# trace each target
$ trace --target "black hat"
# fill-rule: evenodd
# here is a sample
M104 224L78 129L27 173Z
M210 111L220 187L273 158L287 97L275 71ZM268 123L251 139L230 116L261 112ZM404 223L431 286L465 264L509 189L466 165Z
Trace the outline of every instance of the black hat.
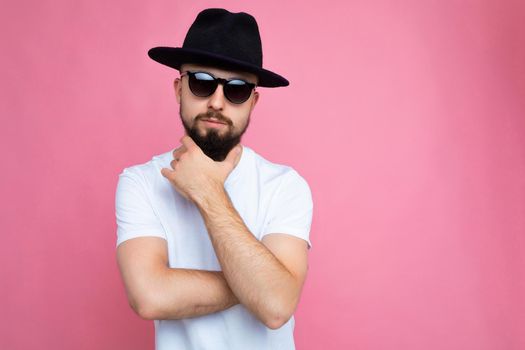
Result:
M245 71L258 75L258 86L267 87L289 86L288 80L277 74L262 68L262 47L257 23L254 17L244 12L232 13L223 9L207 9L200 12L186 35L182 48L162 47L155 47L148 51L149 57L160 63L179 70L182 63L190 63L203 64Z

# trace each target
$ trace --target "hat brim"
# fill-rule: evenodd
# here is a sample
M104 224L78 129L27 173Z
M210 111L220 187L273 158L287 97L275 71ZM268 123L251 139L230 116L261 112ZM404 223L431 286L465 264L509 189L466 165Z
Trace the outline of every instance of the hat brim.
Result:
M255 65L242 61L237 60L227 57L199 50L186 48L158 47L148 50L148 56L152 59L164 65L180 70L180 66L185 63L192 63L208 65L241 70L255 74L258 78L258 86L265 87L280 87L289 85L289 81L280 75Z

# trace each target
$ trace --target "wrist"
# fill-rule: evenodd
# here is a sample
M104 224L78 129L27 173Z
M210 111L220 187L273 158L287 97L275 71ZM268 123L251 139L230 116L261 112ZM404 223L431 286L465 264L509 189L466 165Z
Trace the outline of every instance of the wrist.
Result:
M202 211L207 211L221 204L228 196L224 187L222 183L210 181L210 183L206 186L204 186L202 190L192 196L191 199L198 208Z

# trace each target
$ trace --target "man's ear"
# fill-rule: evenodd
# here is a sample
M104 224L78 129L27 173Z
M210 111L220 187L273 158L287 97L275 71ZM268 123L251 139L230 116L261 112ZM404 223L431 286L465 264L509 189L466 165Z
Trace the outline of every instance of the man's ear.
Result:
M182 81L180 78L176 78L174 81L174 88L177 101L180 105L181 98L182 86Z
M254 96L251 103L250 112L254 109L255 106L258 101L259 97L259 95L258 91L255 91L253 92Z

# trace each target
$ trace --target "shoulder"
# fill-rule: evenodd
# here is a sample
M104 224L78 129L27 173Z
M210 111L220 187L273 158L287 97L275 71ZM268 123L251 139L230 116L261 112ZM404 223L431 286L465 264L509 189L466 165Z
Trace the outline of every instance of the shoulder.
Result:
M153 184L161 182L165 182L160 172L161 168L170 167L170 163L173 158L172 154L173 150L157 155L153 156L149 161L124 168L119 175L119 180L122 180L124 178L128 178L134 180L134 182L140 183Z
M267 177L276 177L289 176L294 173L299 175L292 167L284 164L281 164L270 161L247 146L243 146L247 154L247 157L254 168L261 174Z
M271 182L278 183L282 190L293 188L293 189L311 192L308 184L304 177L296 171L293 167L286 165L272 162L260 155L250 148L244 146L245 149L254 169L256 170L261 181L267 183Z

